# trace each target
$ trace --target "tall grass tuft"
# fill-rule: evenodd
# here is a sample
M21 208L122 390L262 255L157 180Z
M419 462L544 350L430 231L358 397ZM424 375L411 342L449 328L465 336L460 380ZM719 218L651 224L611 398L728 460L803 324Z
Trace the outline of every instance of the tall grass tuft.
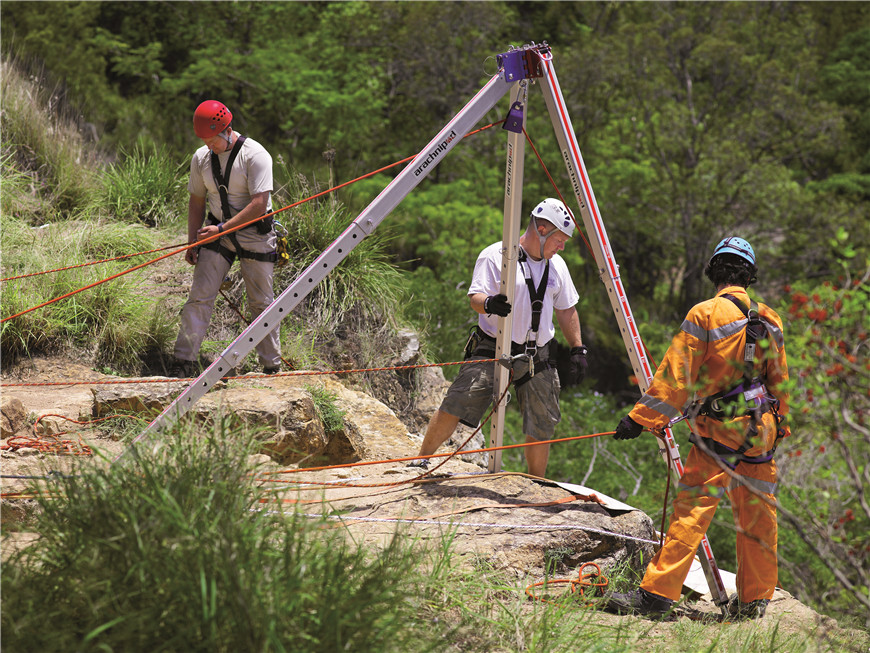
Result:
M336 327L357 311L363 319L373 317L390 320L400 316L404 289L399 270L391 263L387 250L388 236L376 231L354 248L309 297L307 303L314 319L327 331L334 331ZM331 199L308 202L286 212L279 213L276 218L287 231L291 255L290 262L278 271L276 285L282 288L288 285L347 228L353 218L343 205ZM276 157L278 176L286 180L284 185L276 191L272 204L277 208L310 196L318 191L305 177L288 170L281 157Z
M249 455L255 451L252 439L232 437L219 425L199 435L183 428L143 447L114 466L82 467L77 475L59 479L40 500L42 512L36 525L41 539L6 562L1 587L5 597L15 597L15 606L5 606L2 615L4 649L51 651L393 651L426 650L409 624L419 602L419 579L413 550L397 536L378 554L352 544L342 532L316 520L268 509L272 505L253 479Z
M130 153L122 149L120 161L109 166L101 176L101 185L93 196L91 208L99 214L108 213L121 221L142 224L154 227L162 227L177 221L182 214L186 218L187 201L185 164L174 161L167 148L159 148L141 138Z
M96 177L94 173L95 151L87 148L60 96L58 89L49 88L44 79L36 85L24 77L16 65L4 59L0 64L0 95L3 99L3 109L0 113L0 131L3 135L2 174L4 181L4 190L14 190L22 194L27 191L34 203L28 207L20 198L15 203L19 209L16 214L38 225L57 215L71 215L82 206L93 191ZM26 178L26 186L21 186L22 176Z
M56 351L71 347L87 350L96 363L122 372L139 373L144 358L150 351L166 349L174 333L174 319L168 306L145 286L151 273L137 271L12 319L0 326L0 349L5 363L13 362L21 356ZM10 277L75 265L98 259L113 257L153 249L154 242L149 232L132 226L88 221L67 221L38 228L29 227L22 221L3 216L0 238L3 254L3 274ZM67 270L4 282L0 291L3 318L8 317L106 278L142 261L136 258Z

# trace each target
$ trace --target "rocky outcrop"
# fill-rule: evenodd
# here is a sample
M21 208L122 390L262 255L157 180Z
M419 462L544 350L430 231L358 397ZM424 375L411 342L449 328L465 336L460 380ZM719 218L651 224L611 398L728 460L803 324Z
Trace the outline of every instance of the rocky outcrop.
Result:
M2 399L2 405L0 405L0 413L2 413L2 418L0 418L0 433L4 439L13 436L25 424L27 413L24 405L19 398L4 396Z
M370 458L381 446L370 447L361 433L379 432L378 443L401 447L406 452L417 446L402 423L388 407L360 392L349 389L325 375L314 380L304 376L251 376L241 380L220 383L197 403L193 410L193 415L202 420L217 418L228 419L253 432L262 441L264 450L278 462L288 464L316 456L323 462L338 464ZM167 380L167 383L148 383L98 387L94 389L94 413L96 417L127 411L145 412L155 416L164 410L187 383ZM316 407L313 392L334 403L337 412L342 414L342 426L328 430Z
M343 522L355 539L376 545L401 532L439 546L447 537L453 550L472 563L515 571L519 575L563 574L588 561L607 567L624 563L640 568L642 559L649 559L654 547L654 524L640 511L607 508L595 495L575 495L557 484L521 474L485 474L485 454L451 458L429 474L396 460L415 456L423 434L413 431L391 408L363 392L348 387L331 375L248 376L221 382L202 398L185 419L202 422L221 419L256 435L270 462L257 464L276 485L274 492L288 500L287 505L305 505L311 517L322 513ZM150 420L160 412L186 387L186 382L169 379L160 382L107 384L70 388L75 401L65 401L62 389L51 395L28 391L15 394L28 414L45 415L44 405L73 419L131 413ZM64 469L68 460L48 454L27 457L17 452L3 451L4 465L30 474ZM417 406L431 415L439 404L448 385L438 369L424 367ZM125 445L90 432L82 437L96 449L108 450L109 459L123 451ZM450 451L469 438L473 430L461 428L440 451ZM358 461L375 464L298 473L298 468L350 463ZM22 508L13 502L3 508L3 519L15 521ZM340 422L324 419L322 401L327 401ZM484 447L484 433L476 433L466 448ZM87 388L89 405L80 395Z

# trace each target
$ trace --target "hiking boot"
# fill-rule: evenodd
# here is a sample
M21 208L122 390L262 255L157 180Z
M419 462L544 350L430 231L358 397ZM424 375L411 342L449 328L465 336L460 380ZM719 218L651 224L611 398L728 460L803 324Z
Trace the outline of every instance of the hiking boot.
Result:
M184 379L196 377L198 373L198 366L196 361L192 361L174 358L168 369L167 376L170 377Z
M407 463L405 467L414 468L419 468L424 471L429 469L430 464L430 460L426 458L418 458Z
M604 607L606 611L618 614L627 614L657 616L665 616L673 609L673 601L664 597L651 593L641 588L639 588L632 592L626 593L615 593L608 597Z
M727 607L729 615L735 620L759 619L764 617L769 599L759 599L745 603L741 602L736 594L729 598Z

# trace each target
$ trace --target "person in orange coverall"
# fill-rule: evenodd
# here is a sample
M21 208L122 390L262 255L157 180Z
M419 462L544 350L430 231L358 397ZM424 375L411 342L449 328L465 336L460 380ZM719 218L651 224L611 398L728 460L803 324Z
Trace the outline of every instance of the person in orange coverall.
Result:
M757 279L756 257L750 243L733 235L720 241L704 271L716 287L716 296L692 307L658 369L648 390L619 424L614 437L619 440L637 438L643 429L662 429L681 416L689 418L693 446L686 461L665 542L650 563L639 588L630 593L610 595L604 608L620 614L666 615L678 599L698 547L713 518L723 493L729 495L737 528L737 595L729 601L728 610L736 618L761 618L777 584L777 522L775 502L777 470L773 455L779 440L790 434L784 418L788 412L788 373L781 317L771 308L751 301L746 288Z

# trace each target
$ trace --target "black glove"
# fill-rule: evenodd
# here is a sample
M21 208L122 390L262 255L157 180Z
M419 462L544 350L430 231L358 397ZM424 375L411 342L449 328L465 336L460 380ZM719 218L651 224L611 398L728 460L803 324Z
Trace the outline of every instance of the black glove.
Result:
M484 309L487 314L493 314L501 317L505 317L511 312L511 306L504 294L498 294L496 295L487 297L484 303Z
M634 421L631 417L627 415L621 419L615 431L614 438L618 440L634 439L638 437L643 430L643 426Z
M588 365L586 357L588 349L584 346L579 346L570 348L570 354L565 382L566 387L578 385L582 382L585 376Z

